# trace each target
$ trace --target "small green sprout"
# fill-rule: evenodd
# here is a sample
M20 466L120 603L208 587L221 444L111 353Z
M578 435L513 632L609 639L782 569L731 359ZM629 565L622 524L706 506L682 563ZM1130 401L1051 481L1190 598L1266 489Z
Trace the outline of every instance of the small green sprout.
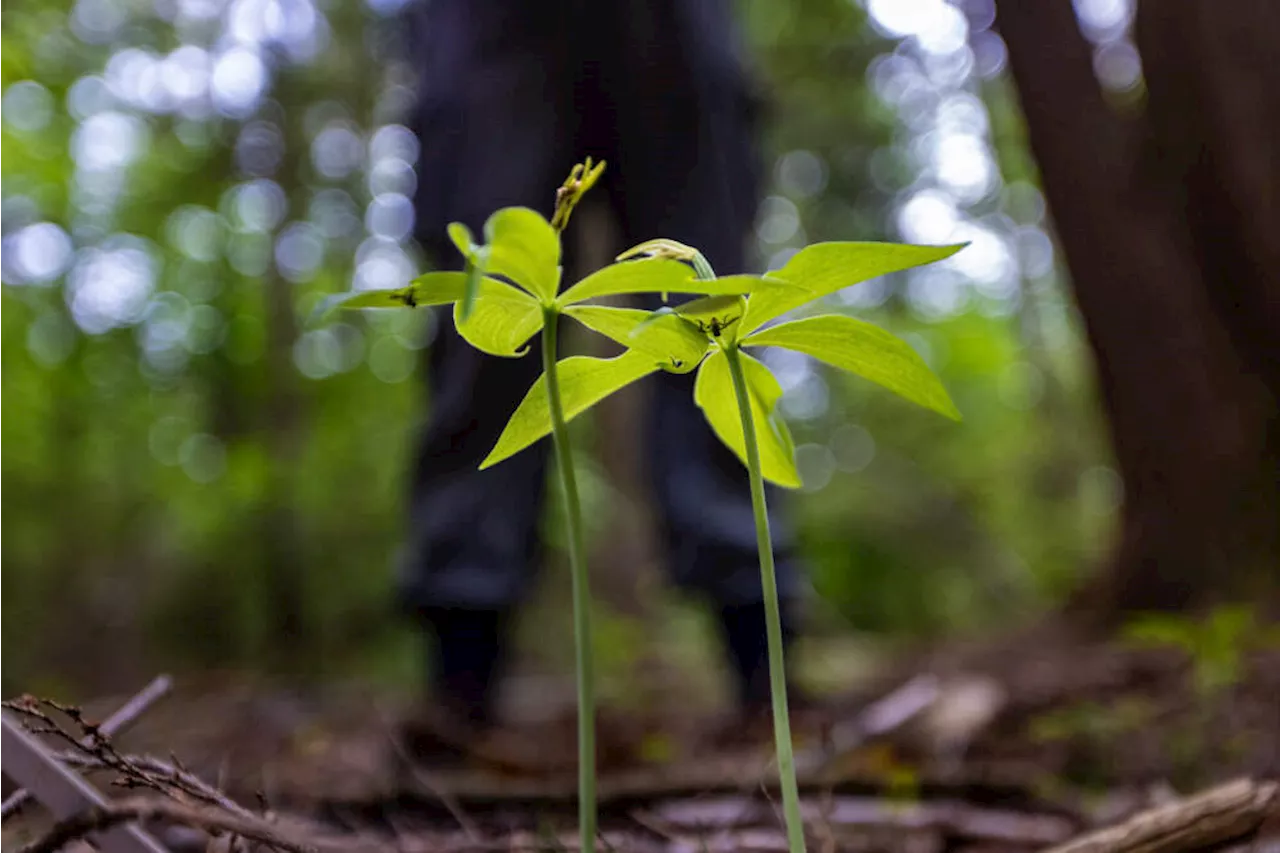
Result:
M589 156L584 163L575 165L563 185L557 190L555 210L551 222L552 226L558 234L564 230L575 207L582 197L597 181L604 170L606 163L602 161L594 166Z
M621 386L657 369L690 370L700 362L708 346L680 320L646 324L646 332L632 340L635 327L648 320L648 312L579 304L604 295L651 292L741 296L768 284L763 277L740 276L719 280L699 280L689 266L671 257L648 257L604 268L561 293L561 234L581 196L598 181L606 165L588 162L575 167L558 192L552 221L524 206L499 209L484 224L485 243L479 245L463 223L450 223L446 233L465 261L463 272L428 272L402 288L340 294L323 300L312 317L319 321L337 310L403 308L452 305L455 329L472 347L495 357L519 358L527 354L529 341L540 332L544 373L513 419L517 432L536 433L515 451L550 432L553 436L558 473L564 500L572 579L579 719L579 816L583 850L593 853L596 838L594 692L588 577L585 563L580 504L565 422ZM633 349L615 359L556 359L559 318L563 314ZM484 460L483 469L511 453Z
M572 578L579 712L579 816L583 850L594 851L596 836L594 702L589 601L579 502L566 423L614 392L654 372L697 373L692 393L714 432L747 466L753 501L764 597L779 772L791 852L802 853L804 846L787 707L779 609L763 481L794 488L801 485L792 438L776 407L783 390L771 371L743 349L770 346L792 349L867 379L953 420L961 416L938 379L908 344L873 325L842 315L820 315L766 326L784 314L860 281L942 260L964 246L919 246L882 243L821 243L804 248L780 269L763 276L737 275L718 277L699 250L670 239L649 240L619 255L616 262L561 290L561 235L576 205L602 174L605 163L576 165L557 193L552 220L522 206L500 209L485 222L483 245L460 222L449 225L448 235L466 261L462 272L429 272L403 288L342 294L325 300L316 311L321 318L338 309L410 308L453 304L454 327L473 347L497 357L522 357L532 336L541 333L544 372L522 399L480 469L494 466L551 433L565 504ZM613 358L575 356L556 361L558 322L562 314L626 347ZM700 298L652 311L587 304L600 296L681 293Z
M630 347L614 359L569 358L562 362L567 417L573 418L605 397L661 367L678 372L697 370L693 396L715 433L748 467L762 580L777 754L790 852L802 853L805 849L789 717L779 603L764 480L792 488L801 486L792 437L776 408L783 390L769 369L742 349L769 346L789 348L870 380L919 405L958 421L960 414L939 380L909 345L880 328L848 316L826 314L765 326L785 313L857 282L944 259L964 247L960 245L935 247L874 243L824 243L801 250L782 268L762 278L741 275L718 279L701 253L670 240L647 242L620 256L678 260L691 263L709 295L652 312L599 308L567 309L581 322ZM543 377L538 380L515 412L483 467L491 466L532 444L548 432L548 415L544 407ZM630 282L633 288L663 292L646 281L642 267ZM652 363L655 354L674 354L669 362ZM597 276L608 276L623 263L604 268Z

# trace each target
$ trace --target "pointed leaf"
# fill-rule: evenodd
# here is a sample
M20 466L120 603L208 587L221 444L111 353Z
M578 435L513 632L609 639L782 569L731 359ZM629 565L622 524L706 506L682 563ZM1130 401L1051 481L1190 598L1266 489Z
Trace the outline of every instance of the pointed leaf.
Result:
M746 299L741 296L709 296L692 300L675 307L674 312L682 318L691 323L703 334L718 339L725 337L731 340L736 339L735 326L741 318L746 308Z
M775 289L752 295L739 335L744 337L770 320L809 302L857 283L890 273L927 264L948 257L968 245L930 246L873 242L826 242L812 245L800 251L780 269L769 273L769 277L783 280L798 286L800 290Z
M446 229L447 235L464 258L465 287L460 299L461 307L459 315L464 321L470 318L480 287L480 278L485 274L488 261L488 248L475 244L471 231L462 222L451 222Z
M672 314L660 315L637 309L587 305L576 305L565 308L564 313L591 329L629 348L646 354L661 362L663 368L671 372L684 373L692 371L700 361L709 347L708 339L691 324Z
M604 359L581 356L569 357L559 362L557 368L564 419L569 421L612 393L658 369L652 358L642 353L630 351L614 358ZM482 471L526 448L550 433L552 428L544 374L536 380L510 419L492 451L480 465Z
M770 274L764 276L745 274L739 274L718 277L703 283L716 286L717 290L696 291L710 295L747 295L759 292L769 292L780 290L797 296L803 293L803 288L788 281L776 278Z
M500 357L520 357L527 351L526 343L543 325L543 307L530 295L503 282L485 278L481 280L480 292L470 318L462 319L463 303L455 303L454 318L458 333L473 346L483 352Z
M322 321L336 310L403 308L446 304L454 302L461 298L464 292L466 277L462 272L431 272L418 277L407 286L401 288L357 291L331 295L322 300L313 312L309 322L314 323Z
M752 415L764 478L781 486L795 488L802 484L795 465L794 446L789 430L775 408L783 390L765 365L746 354L739 352L752 406ZM699 405L716 435L747 465L745 440L728 361L723 351L716 351L704 361L698 372L695 384L695 402Z
M475 245L471 231L466 225L460 222L452 222L446 227L447 235L464 258L470 259L474 253Z
M510 207L496 211L486 222L485 231L489 252L486 273L503 275L546 303L554 300L559 279L560 239L550 224L536 211L523 207Z
M688 373L695 369L711 348L711 341L691 323L673 312L659 311L650 313L650 317L630 333L631 348L663 358L662 366L665 371L676 373Z
M955 420L960 420L961 416L941 382L916 352L908 344L877 326L844 315L822 315L781 324L756 333L742 342L742 346L780 346L810 355L817 359L875 382L909 400Z
M645 260L620 262L609 265L582 279L562 293L558 300L561 305L568 305L596 297L630 293L655 292L668 292L676 289L693 279L692 270L682 262L666 259L643 259Z
M665 258L648 258L621 262L607 266L583 279L563 293L558 300L562 306L601 296L637 293L673 293L719 295L742 295L768 286L770 280L760 277L743 275L704 280L694 278L692 270L682 262Z

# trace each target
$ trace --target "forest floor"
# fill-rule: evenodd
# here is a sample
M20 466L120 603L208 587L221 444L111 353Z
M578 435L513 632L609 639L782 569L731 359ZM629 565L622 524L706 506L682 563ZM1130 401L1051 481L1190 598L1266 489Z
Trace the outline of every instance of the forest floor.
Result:
M914 656L846 695L828 697L795 719L798 761L811 850L1024 851L1049 849L1102 827L1132 822L1121 832L1066 849L1097 850L1280 849L1280 649L1214 655L1112 642L1086 642L1059 630L1042 630L1011 641ZM505 727L472 747L469 758L450 768L419 766L408 759L399 723L413 716L412 703L378 697L358 688L303 691L246 682L179 682L109 749L81 750L90 765L152 755L151 779L122 790L109 784L122 767L89 775L110 796L137 797L137 787L161 789L152 830L171 847L202 847L208 827L239 828L249 838L257 827L284 847L365 851L576 850L572 713ZM651 716L603 710L600 720L600 801L603 851L786 851L769 755L770 728L669 713ZM35 804L5 823L5 851L38 837L51 823ZM209 796L180 782L188 773L221 790ZM1184 796L1234 780L1242 780L1187 806ZM86 706L85 719L100 719L121 702Z

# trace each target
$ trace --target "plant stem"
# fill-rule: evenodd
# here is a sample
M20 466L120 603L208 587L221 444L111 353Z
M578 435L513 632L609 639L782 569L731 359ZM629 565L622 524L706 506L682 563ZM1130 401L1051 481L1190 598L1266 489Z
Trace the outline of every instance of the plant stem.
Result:
M545 307L542 335L543 362L556 459L564 502L572 583L578 710L579 814L580 843L583 853L594 853L597 821L595 783L595 706L589 580L585 563L581 513L570 444L563 413L557 369L557 332L559 313L555 307Z
M751 412L750 399L737 344L725 342L722 346L729 366L743 428L759 556L765 611L768 655L777 760L790 853L805 853L804 830L799 807L799 796L790 726L779 600L771 538L758 444Z

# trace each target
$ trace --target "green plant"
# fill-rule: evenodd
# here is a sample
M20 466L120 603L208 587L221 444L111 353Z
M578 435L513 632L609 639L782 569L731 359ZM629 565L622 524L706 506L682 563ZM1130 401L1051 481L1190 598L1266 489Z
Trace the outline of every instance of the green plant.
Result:
M1247 675L1248 657L1252 654L1280 647L1280 631L1264 622L1251 604L1229 604L1215 607L1201 619L1186 615L1151 613L1138 616L1122 629L1121 638L1124 644L1134 648L1172 649L1184 656L1190 666L1192 702L1184 717L1176 718L1166 726L1168 753L1173 766L1173 775L1191 781L1201 778L1208 768L1231 758L1232 750L1241 749L1240 742L1224 738L1217 720L1228 697Z
M1253 607L1246 605L1224 605L1215 608L1201 621L1186 616L1163 614L1143 614L1124 627L1123 638L1127 644L1140 648L1174 648L1186 655L1191 662L1193 685L1197 698L1203 702L1211 701L1238 683L1243 673L1246 654L1280 643L1280 632L1261 623Z
M622 384L659 368L651 354L625 354L614 359L568 359L556 362L559 315L566 314L610 336L633 316L622 310L577 306L583 300L604 295L647 292L743 295L764 283L764 278L747 276L707 280L694 279L688 267L676 260L658 259L604 269L561 293L561 235L577 203L598 179L606 164L589 160L576 166L558 191L552 221L525 207L506 207L490 215L484 226L485 243L477 244L467 226L452 222L447 233L466 261L462 272L429 272L402 288L339 294L322 301L315 318L327 317L334 310L401 308L452 305L455 329L471 346L496 357L522 357L531 338L540 332L544 373L518 410L516 418L534 416L544 427L512 452L551 432L565 512L572 583L579 726L579 806L583 850L593 851L596 833L595 782L594 686L588 577L585 563L580 505L566 422ZM684 354L681 336L657 329L646 339L659 353L657 361L679 366ZM485 468L510 455L494 452L481 467ZM601 365L607 382L599 384Z
M589 161L575 168L559 192L552 222L525 208L499 209L485 225L486 245L476 245L466 227L451 224L448 234L467 260L464 273L430 272L403 289L334 296L323 308L377 308L453 304L456 329L470 344L494 356L519 357L532 336L542 330L544 371L515 410L481 469L497 464L551 433L554 441L566 511L573 578L580 728L580 819L583 844L591 850L595 831L593 701L586 572L582 560L581 524L566 423L612 393L656 371L697 372L693 395L716 435L745 463L749 473L765 606L776 745L790 848L796 853L804 849L788 713L779 608L764 480L786 487L801 486L790 433L775 409L783 390L768 368L743 349L772 346L792 349L868 379L920 405L957 420L960 415L939 381L909 345L875 326L844 315L820 315L765 327L782 315L860 281L943 259L962 248L873 243L821 243L800 251L784 267L765 276L735 275L719 277L699 250L666 238L648 241L620 255L615 262L560 291L559 236L580 196L596 181L604 164L593 169ZM627 347L611 359L577 356L556 361L556 330L561 313ZM654 311L584 304L596 297L641 293L684 293L702 297Z

